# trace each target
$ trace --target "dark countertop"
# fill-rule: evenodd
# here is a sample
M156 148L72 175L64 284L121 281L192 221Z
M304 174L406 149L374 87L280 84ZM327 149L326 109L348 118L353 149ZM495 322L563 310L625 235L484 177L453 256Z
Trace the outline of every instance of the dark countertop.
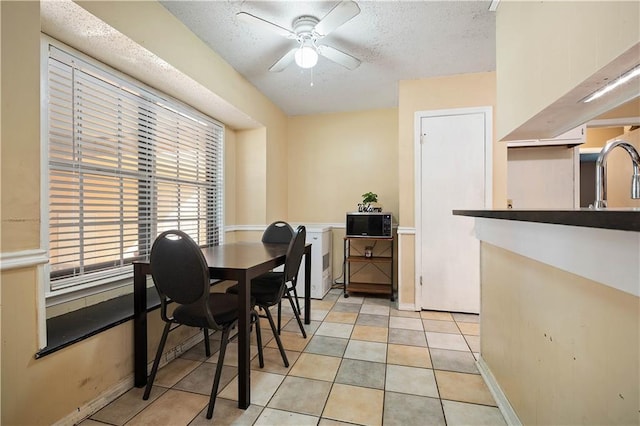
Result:
M564 209L552 210L544 209L536 210L532 209L528 210L511 209L499 210L453 210L453 215L468 216L486 218L544 223L607 229L630 231L640 231L640 209L627 208L625 209L604 209L598 210L586 209Z

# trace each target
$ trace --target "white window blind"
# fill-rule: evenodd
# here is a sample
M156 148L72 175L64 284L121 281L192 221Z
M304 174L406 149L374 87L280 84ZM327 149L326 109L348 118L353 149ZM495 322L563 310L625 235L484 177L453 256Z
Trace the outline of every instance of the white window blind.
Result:
M49 244L50 258L50 295L99 284L132 275L131 261L148 257L152 243L158 234L169 229L182 229L203 247L221 243L223 220L223 126L213 120L171 99L90 63L50 45L48 65Z

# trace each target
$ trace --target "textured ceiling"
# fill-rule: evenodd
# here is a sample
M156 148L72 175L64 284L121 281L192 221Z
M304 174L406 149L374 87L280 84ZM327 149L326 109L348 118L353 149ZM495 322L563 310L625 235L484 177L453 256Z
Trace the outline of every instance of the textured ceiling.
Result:
M266 29L238 20L235 13L247 12L289 29L293 20L300 15L311 15L321 19L337 4L336 1L160 1L165 7L288 115L299 115L398 107L398 81L456 74L495 71L495 13L489 11L490 0L467 1L358 1L361 13L322 39L322 43L335 47L360 59L363 63L356 69L351 71L322 57L313 70L303 70L293 64L280 73L268 72L269 67L297 43Z
M323 16L335 3L253 2L241 4L235 2L200 2L186 1L179 9L204 8L228 24L227 36L215 49L219 54L223 45L240 55L226 54L226 59L290 115L393 107L397 106L397 80L470 72L494 70L493 35L487 35L482 47L469 54L475 59L470 62L467 54L455 59L454 50L464 50L466 41L476 32L487 33L486 29L475 29L478 21L488 21L493 34L493 14L485 10L486 1L467 3L455 2L359 2L362 13L327 37L327 43L360 57L365 62L354 71L349 71L322 58L314 72L315 87L309 87L310 72L303 72L293 65L282 73L272 74L266 71L291 45L290 41L268 32L258 36L248 34L259 29L250 27L232 31L239 23L234 20L236 10L247 11L268 18L267 10L284 7L299 7L305 12L286 12L293 16L311 12L300 5L327 6L317 16ZM95 17L71 0L57 0L41 2L41 28L44 33L194 107L234 129L244 129L260 127L259 123L214 93ZM380 15L382 6L392 6L393 18L374 15L377 28L394 27L389 23L395 19L396 31L385 31L389 38L395 40L407 56L380 53L392 48L388 41L380 42L378 33L375 34L376 43L368 42L366 49L352 42L342 41L341 35L351 24L374 10ZM439 27L454 7L466 6L474 8L480 5L479 11L464 16L474 25L461 25L462 29L455 30L450 21L445 27L447 36L455 40L449 44L437 36L440 42L433 44L434 37L427 42L417 43L413 35L425 32L427 27ZM605 111L598 119L615 119L623 123L638 125L640 96L613 111ZM419 12L423 14L419 24L409 28L406 22L398 21L398 15L407 14L415 18ZM198 21L203 28L212 23L203 15ZM264 52L263 41L268 39L273 53ZM427 23L428 17L440 16L434 24ZM474 54L483 49L492 53L480 55ZM491 63L485 67L474 65L482 62ZM273 17L275 23L287 25ZM239 47L231 49L237 41Z

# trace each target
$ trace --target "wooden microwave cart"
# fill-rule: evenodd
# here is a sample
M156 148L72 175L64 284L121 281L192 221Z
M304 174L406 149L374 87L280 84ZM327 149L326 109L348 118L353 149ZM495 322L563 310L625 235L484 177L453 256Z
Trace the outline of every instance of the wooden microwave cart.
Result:
M394 302L393 270L394 250L394 237L344 237L343 290L346 299L351 293L387 294ZM372 248L370 255L366 255L365 250L367 246Z

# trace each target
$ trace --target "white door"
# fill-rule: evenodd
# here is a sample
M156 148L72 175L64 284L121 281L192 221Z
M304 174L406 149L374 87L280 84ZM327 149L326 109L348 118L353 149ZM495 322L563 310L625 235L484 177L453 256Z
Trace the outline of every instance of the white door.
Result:
M485 209L485 181L487 177L485 156L490 154L490 123L490 110L470 113L457 113L454 109L445 115L422 116L420 123L420 146L419 219L419 269L422 285L422 309L479 313L480 298L479 273L479 242L474 235L474 218L452 215L452 209Z

